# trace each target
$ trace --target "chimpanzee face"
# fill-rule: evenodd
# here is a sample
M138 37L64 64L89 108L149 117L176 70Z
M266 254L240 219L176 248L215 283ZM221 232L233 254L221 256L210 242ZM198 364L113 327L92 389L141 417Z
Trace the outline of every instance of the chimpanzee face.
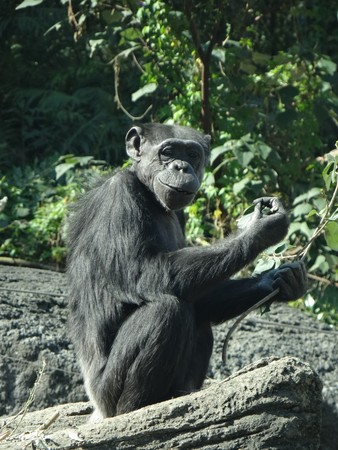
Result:
M180 210L192 202L200 186L209 153L210 137L200 133L187 127L174 127L158 124L147 124L140 127L133 127L126 136L127 154L135 161L134 166L139 180L151 190L160 204L167 210Z

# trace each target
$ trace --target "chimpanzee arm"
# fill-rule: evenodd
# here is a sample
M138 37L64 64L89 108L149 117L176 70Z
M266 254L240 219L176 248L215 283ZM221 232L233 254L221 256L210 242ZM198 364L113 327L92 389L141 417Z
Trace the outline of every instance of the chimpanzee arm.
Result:
M167 255L170 273L169 278L170 290L181 299L194 299L199 292L229 278L258 256L262 250L280 241L286 234L288 227L288 221L286 213L280 201L275 198L263 198L257 200L254 215L248 227L238 235L232 236L210 247L188 247L172 252ZM267 216L262 214L262 207L270 207L273 214Z
M246 311L264 297L273 291L272 282L265 282L260 278L248 278L237 280L228 280L211 287L195 298L196 309L198 317L202 317L214 324L218 324L231 319L241 314Z
M260 300L278 288L280 292L272 299L287 301L294 300L304 295L307 289L307 275L304 263L299 262L285 264L276 269L258 277L244 279L223 281L201 293L196 295L195 302L198 317L205 318L214 324L222 323L223 321L231 319L241 314L246 311Z

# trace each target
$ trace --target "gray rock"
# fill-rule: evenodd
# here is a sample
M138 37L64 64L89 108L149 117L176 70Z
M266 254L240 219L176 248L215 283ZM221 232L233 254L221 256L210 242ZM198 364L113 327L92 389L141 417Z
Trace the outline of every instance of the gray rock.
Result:
M225 381L212 383L210 387L189 395L148 407L94 424L83 424L83 413L89 413L84 404L73 404L28 414L19 423L19 419L11 418L3 422L0 427L8 433L13 432L0 447L9 450L14 450L20 442L22 446L33 445L37 448L61 449L89 448L97 450L110 449L141 449L148 450L185 448L214 449L274 449L279 450L299 449L318 450L319 442L321 403L321 384L319 378L308 365L294 358L279 359L269 358L246 367ZM48 426L54 417L52 424Z
M47 366L36 389L34 401L30 406L30 411L64 403L86 400L79 369L76 363L73 348L68 339L66 326L67 312L66 298L52 295L41 295L0 290L0 415L4 416L18 412L26 403L44 359ZM221 361L222 345L229 327L228 323L214 328L215 345L208 375L213 379L221 380L247 365L261 358L272 356L283 357L288 355L296 357L308 363L319 375L323 384L323 427L321 441L321 450L336 450L338 446L338 370L337 331L284 304L273 304L271 313L262 317L253 312L234 334L229 344L226 366ZM49 271L8 266L0 266L0 288L27 290L57 294L67 294L65 275Z

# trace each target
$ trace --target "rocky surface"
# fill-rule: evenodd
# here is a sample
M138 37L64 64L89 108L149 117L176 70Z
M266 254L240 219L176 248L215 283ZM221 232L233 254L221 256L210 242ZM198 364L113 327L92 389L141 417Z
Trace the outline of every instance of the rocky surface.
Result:
M67 311L65 294L67 290L65 275L49 271L0 265L0 415L8 415L20 411L28 398L44 359L47 365L35 391L35 395L29 411L63 403L80 401L86 399L72 347L68 340L66 323ZM215 345L209 371L209 377L220 380L249 364L263 357L275 356L279 357L294 356L308 363L318 374L323 384L323 425L320 448L324 450L335 450L338 446L338 336L337 331L284 304L274 304L270 313L262 317L253 312L235 333L229 344L226 366L221 361L222 344L230 324L225 324L214 329ZM27 290L35 293L20 293L13 290ZM43 292L43 295L37 295L36 292Z
M210 387L190 395L154 405L97 423L83 423L84 415L89 412L84 404L69 404L47 410L30 413L21 418L11 418L0 422L0 427L6 433L12 433L0 447L7 450L15 450L19 445L40 448L71 450L76 448L100 450L107 449L140 449L147 450L170 449L220 449L230 450L243 448L284 450L292 448L297 449L317 450L319 443L321 404L321 382L310 366L294 358L279 359L269 358L246 367L225 381L212 383Z

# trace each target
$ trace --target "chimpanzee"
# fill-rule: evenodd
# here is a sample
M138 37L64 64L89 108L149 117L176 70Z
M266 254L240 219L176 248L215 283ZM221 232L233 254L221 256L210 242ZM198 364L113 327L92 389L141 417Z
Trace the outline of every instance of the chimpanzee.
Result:
M279 242L287 233L288 217L278 198L264 197L256 200L254 213L249 224L245 229L209 246L199 247L187 247L185 241L183 208L191 203L198 191L209 155L210 137L187 127L152 123L132 127L126 135L126 150L133 163L131 167L117 172L110 177L100 181L78 201L70 217L68 271L70 286L70 331L84 376L86 390L95 408L93 420L124 413L199 389L205 377L213 345L212 324L218 324L239 315L277 287L280 289L277 299L286 301L299 298L306 291L306 272L302 263L286 264L260 277L244 279L229 279L256 257L264 249ZM263 214L262 209L268 207L271 211L270 215Z

